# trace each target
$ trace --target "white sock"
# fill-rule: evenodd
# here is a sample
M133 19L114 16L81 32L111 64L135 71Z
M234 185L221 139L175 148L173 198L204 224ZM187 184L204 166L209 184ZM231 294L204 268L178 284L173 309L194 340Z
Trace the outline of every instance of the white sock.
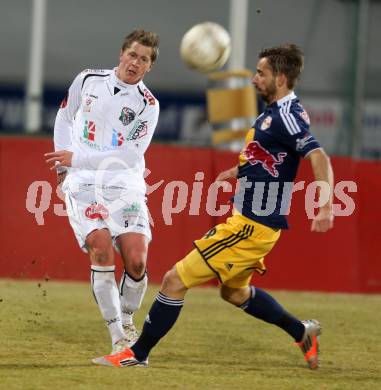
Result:
M91 282L93 293L102 315L107 324L108 328L113 344L125 337L122 326L119 294L114 274L115 266L97 266L91 265Z
M146 272L141 280L137 281L133 279L124 271L120 284L120 301L121 305L122 321L123 325L132 324L133 322L133 316L134 312L138 310L142 303L147 287L148 278Z

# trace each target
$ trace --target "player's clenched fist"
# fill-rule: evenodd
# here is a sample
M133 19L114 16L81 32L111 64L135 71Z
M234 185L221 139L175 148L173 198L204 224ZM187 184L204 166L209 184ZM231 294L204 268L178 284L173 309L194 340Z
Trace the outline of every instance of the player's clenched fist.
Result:
M334 216L331 210L329 210L321 209L312 222L311 229L311 231L324 233L325 232L332 228L333 228Z

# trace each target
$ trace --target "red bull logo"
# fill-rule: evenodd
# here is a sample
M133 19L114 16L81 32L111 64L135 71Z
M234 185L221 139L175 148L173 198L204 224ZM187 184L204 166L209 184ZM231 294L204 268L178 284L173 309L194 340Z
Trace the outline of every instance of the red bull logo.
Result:
M258 141L251 141L243 152L244 157L253 165L257 164L261 164L264 169L270 174L274 177L278 177L279 173L275 165L279 165L283 163L284 159L288 154L284 152L279 152L276 157L267 150L261 146Z

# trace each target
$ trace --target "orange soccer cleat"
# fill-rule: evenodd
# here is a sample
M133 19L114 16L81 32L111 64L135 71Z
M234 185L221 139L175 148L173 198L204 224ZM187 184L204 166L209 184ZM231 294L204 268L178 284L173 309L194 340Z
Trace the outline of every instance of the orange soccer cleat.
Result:
M106 366L123 367L133 366L148 367L148 359L141 361L137 360L134 353L131 349L127 347L123 351L93 359L92 361L94 364Z
M318 359L319 349L319 336L321 333L321 327L320 323L316 320L310 320L301 321L305 327L305 331L303 337L301 341L294 344L299 346L310 369L317 369L319 365Z

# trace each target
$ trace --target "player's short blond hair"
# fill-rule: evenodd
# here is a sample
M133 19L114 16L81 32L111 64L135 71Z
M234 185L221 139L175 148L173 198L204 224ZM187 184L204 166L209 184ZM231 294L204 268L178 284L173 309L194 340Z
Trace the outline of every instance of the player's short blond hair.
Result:
M143 29L136 29L129 34L125 37L122 46L122 51L124 51L131 46L133 42L137 42L142 45L152 48L151 59L152 63L156 62L159 52L159 36L155 32L147 31Z

